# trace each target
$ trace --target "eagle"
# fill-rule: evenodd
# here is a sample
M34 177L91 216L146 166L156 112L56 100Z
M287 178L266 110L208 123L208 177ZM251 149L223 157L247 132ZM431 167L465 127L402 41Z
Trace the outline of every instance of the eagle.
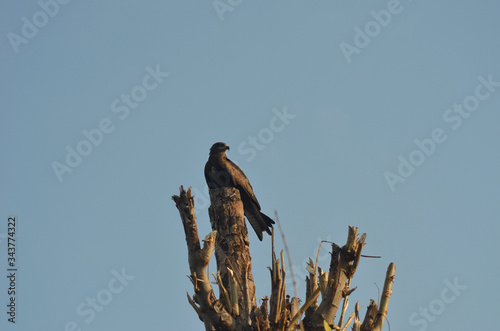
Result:
M244 209L244 214L255 231L260 241L263 241L263 230L271 236L271 227L275 222L269 217L261 212L261 207L253 191L253 189L248 179L242 170L237 165L227 158L225 152L230 149L226 143L220 142L216 142L210 149L209 158L204 169L205 178L209 189L225 187L233 187L239 190Z

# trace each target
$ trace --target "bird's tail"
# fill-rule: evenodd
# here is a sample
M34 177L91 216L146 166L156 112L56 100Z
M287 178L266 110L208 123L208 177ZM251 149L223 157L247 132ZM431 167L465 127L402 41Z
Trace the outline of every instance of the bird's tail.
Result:
M263 238L262 232L265 231L270 235L272 234L270 227L274 224L274 221L266 215L260 212L256 205L250 204L249 208L245 208L244 212L246 217L256 233L261 242Z
M266 229L265 227L266 232L270 235L272 234L271 232L271 228L275 222L271 218L264 214L265 213L260 212L260 214L262 218L265 222L267 225Z

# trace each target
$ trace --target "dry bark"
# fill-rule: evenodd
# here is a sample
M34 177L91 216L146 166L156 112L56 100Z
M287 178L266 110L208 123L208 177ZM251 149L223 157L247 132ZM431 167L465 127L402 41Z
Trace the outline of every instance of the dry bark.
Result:
M172 198L175 202L183 224L188 248L188 258L190 269L190 278L193 283L195 293L192 300L188 295L189 301L197 313L200 319L204 322L206 330L236 330L234 319L228 312L220 300L217 300L214 293L207 274L207 267L214 248L216 233L212 232L206 236L203 248L200 245L194 206L194 198L191 193L191 188L186 192L181 185L180 196L173 196Z
M359 302L354 311L344 324L344 318L348 305L348 296L355 290L350 288L350 284L360 260L362 248L365 244L365 233L358 239L358 228L349 226L347 242L341 247L333 243L329 271L322 271L311 259L307 268L309 275L306 279L306 300L301 307L299 298L287 296L286 287L286 275L283 250L278 258L274 249L274 230L272 238L272 264L269 268L271 276L271 297L263 297L259 308L256 303L255 286L253 278L248 236L240 194L237 189L228 187L210 190L211 205L208 211L213 231L205 237L203 249L200 244L194 209L194 198L191 194L191 188L186 192L182 186L179 196L173 196L183 224L188 248L188 258L191 278L195 293L192 298L188 295L189 302L205 325L205 330L213 331L217 330L294 331L302 330L311 331L332 329L345 330L353 320L353 330L381 330L385 321L395 273L394 263L389 264L379 309L373 299L362 324L359 319ZM219 288L219 296L217 300L207 274L207 265L215 248L218 275L214 275ZM338 325L333 322L342 303L342 308ZM321 301L317 302L320 293Z
M251 315L257 308L254 283L248 237L248 232L244 217L243 206L239 191L234 188L219 188L210 190L211 205L209 209L212 230L216 232L216 240L215 253L218 271L222 281L222 285L228 292L230 300L231 306L229 310L236 319L238 327L252 325Z

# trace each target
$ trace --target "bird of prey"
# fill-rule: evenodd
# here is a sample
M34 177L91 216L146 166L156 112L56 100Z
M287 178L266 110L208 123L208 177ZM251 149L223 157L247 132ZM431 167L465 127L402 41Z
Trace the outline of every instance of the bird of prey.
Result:
M221 142L217 142L211 147L208 160L204 169L205 178L209 189L225 187L234 187L239 190L244 209L244 214L255 231L260 241L264 240L262 234L264 230L271 235L271 228L274 222L271 218L260 212L261 208L248 179L241 169L228 158L225 153L229 148L228 144Z

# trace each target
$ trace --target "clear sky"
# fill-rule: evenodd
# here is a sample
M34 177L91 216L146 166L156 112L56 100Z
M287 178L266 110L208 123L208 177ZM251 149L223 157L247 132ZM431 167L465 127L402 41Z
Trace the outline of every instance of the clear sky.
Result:
M315 255L321 238L344 245L349 224L368 236L364 254L382 256L378 259L363 259L352 283L358 287L351 297L350 313L357 299L364 308L379 294L389 262L396 263L396 279L387 316L392 330L442 330L491 329L500 296L498 239L500 215L500 112L500 3L496 1L410 1L213 1L107 1L29 0L0 2L0 88L2 107L0 118L0 274L7 275L8 216L16 216L16 324L7 321L9 277L0 278L0 330L204 330L203 325L187 302L186 292L192 294L183 228L171 197L181 185L194 187L201 238L210 231L207 196L203 170L211 144L222 140L231 146L228 156L247 173L264 212L272 217L277 209L290 248L300 297L304 299L305 261ZM251 250L258 298L269 294L270 237L261 242L250 232ZM320 267L328 269L328 245L320 253Z

